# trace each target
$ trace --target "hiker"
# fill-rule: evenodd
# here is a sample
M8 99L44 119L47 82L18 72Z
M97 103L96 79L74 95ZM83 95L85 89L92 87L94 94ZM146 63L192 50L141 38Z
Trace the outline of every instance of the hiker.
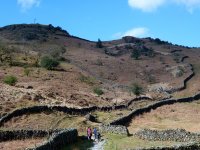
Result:
M98 141L102 140L101 139L101 135L100 132L97 132Z
M98 140L98 132L96 128L94 128L93 131L94 136L94 140Z
M91 140L92 134L92 130L89 126L87 129L87 134L88 140Z

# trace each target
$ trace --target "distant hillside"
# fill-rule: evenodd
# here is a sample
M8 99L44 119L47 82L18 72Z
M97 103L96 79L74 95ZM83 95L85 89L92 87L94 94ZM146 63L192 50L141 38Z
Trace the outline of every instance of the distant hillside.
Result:
M21 24L17 25L11 25L0 28L0 42L2 54L0 55L1 59L1 66L8 65L7 60L12 64L12 68L6 68L2 73L2 79L5 74L16 74L25 67L30 67L33 71L34 77L30 76L29 80L35 83L35 88L45 92L50 91L60 96L62 100L60 102L72 103L78 99L80 100L75 102L79 105L88 105L89 100L93 105L98 100L102 100L105 105L108 102L124 102L131 98L135 95L130 93L132 85L137 84L143 88L143 94L158 99L161 97L167 98L171 96L178 96L186 94L189 91L184 91L187 85L190 93L195 93L199 89L198 85L192 83L200 80L199 73L199 64L198 62L200 49L174 45L169 42L163 41L159 39L145 38L137 38L128 36L118 40L93 42L88 40L73 36L69 33L61 28L50 25L30 24ZM54 72L45 71L37 76L36 71L41 72L40 63L42 57L47 55L61 61L58 70L64 70L64 72L60 71ZM95 97L94 88L98 88L104 91L102 97ZM18 75L19 83L27 82L27 79L22 75ZM49 77L45 80L38 81L33 77L42 78L43 74L44 75ZM194 69L196 76L192 76ZM80 98L84 98L81 102ZM92 98L95 102L91 102ZM47 81L52 80L51 83Z

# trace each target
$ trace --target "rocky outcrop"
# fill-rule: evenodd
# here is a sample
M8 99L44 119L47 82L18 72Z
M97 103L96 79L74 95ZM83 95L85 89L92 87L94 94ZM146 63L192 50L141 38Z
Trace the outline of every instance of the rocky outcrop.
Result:
M105 49L105 53L108 55L115 56L120 56L127 53L131 52L130 48L131 49L133 49L135 46L135 44L131 43L125 43L123 44L119 44L115 46L108 47Z
M96 117L91 114L88 114L85 116L86 120L93 122L97 122L97 121Z

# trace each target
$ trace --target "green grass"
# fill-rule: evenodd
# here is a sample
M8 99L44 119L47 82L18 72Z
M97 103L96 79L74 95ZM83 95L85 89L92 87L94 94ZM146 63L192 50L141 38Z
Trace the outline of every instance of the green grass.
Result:
M5 83L12 86L16 84L17 80L17 77L16 77L12 75L8 75L10 76L5 76L3 82L4 80L4 84Z
M98 111L91 113L97 116L97 119L99 122L108 123L114 120L119 118L120 117L128 114L129 113L131 112L128 110L121 110L123 111L118 110L116 111L109 112L105 112L101 111L103 112Z
M141 148L149 148L153 146L171 146L177 144L181 144L177 142L165 141L152 141L142 140L136 137L132 136L127 136L112 134L106 134L104 138L106 139L106 143L104 149L105 150L119 150Z
M103 90L99 87L94 87L93 92L99 96L104 94Z
M80 81L85 83L89 85L94 85L95 83L95 78L87 76L81 75L79 78Z

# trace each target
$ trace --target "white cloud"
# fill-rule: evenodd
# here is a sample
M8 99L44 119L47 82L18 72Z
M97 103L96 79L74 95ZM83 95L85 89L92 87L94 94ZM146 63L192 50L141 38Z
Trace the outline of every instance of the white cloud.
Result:
M167 3L170 3L174 5L174 4L177 5L184 5L187 9L189 12L193 12L193 10L199 7L200 9L200 0L128 0L128 2L129 6L135 9L139 9L145 12L150 12L154 11L163 5Z
M128 36L141 37L147 36L147 35L149 31L148 29L143 27L138 27L140 28L134 28L124 33L123 36Z
M40 0L17 0L18 5L20 5L23 12L28 10L29 9L30 9L35 6L38 7L40 4Z
M155 10L160 6L164 4L165 0L128 0L128 4L133 8L140 9L145 12L150 12Z
M134 28L123 33L124 32L119 32L114 34L113 37L116 38L120 38L125 36L129 36L138 37L140 38L148 36L149 32L149 29L144 27L137 27L139 28Z

